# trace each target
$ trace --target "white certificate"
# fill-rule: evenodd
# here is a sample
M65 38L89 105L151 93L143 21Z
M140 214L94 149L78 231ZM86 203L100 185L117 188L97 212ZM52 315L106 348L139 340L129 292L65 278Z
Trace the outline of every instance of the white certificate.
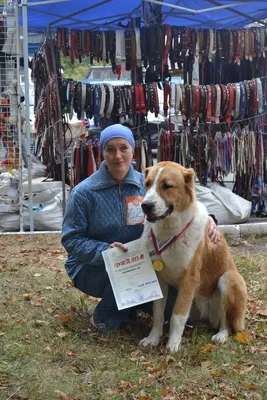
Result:
M147 249L144 242L139 239L128 243L127 242L128 252L124 252L119 248L114 248L103 251L102 253L106 268L113 290L117 305L119 310L135 306L141 304L159 299L163 297L161 289Z

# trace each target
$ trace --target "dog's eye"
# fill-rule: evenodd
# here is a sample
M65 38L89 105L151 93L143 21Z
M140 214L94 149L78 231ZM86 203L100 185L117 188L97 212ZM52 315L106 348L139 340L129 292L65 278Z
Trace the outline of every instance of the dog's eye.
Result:
M165 190L169 190L167 189L173 188L173 186L165 183L165 184L162 185L162 189Z
M147 189L150 185L150 183L148 182L147 183L146 181L145 186Z

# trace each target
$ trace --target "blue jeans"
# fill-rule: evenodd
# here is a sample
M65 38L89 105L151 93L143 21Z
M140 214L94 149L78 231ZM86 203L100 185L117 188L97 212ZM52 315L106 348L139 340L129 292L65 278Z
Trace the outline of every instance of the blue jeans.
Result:
M137 310L142 310L152 315L152 306L153 302L142 304L135 307L129 308L122 310L118 310L112 288L105 268L88 266L89 267L84 266L77 275L74 280L74 286L81 291L93 297L101 298L101 300L96 307L94 314L94 317L97 323L103 323L106 327L119 330L124 322L135 319ZM165 320L170 320L172 314L172 310L177 297L177 290L171 286L169 290L167 302L165 310Z

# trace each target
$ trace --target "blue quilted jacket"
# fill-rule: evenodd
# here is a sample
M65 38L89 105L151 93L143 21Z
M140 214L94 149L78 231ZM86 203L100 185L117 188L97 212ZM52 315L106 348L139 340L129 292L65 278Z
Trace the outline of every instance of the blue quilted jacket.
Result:
M105 166L105 161L103 161L99 170L76 186L73 190L69 198L63 221L62 232L62 243L68 254L68 258L65 264L66 270L72 281L78 273L83 267L94 268L104 266L104 263L101 252L107 249L109 245L115 241L126 243L139 238L143 230L143 225L128 226L126 223L126 196L143 196L145 193L143 186L143 175L135 170L131 167L125 179L119 184L111 178Z

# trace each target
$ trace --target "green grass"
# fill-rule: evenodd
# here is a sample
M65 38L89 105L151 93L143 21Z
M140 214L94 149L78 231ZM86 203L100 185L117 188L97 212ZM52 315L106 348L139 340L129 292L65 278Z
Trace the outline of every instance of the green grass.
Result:
M203 329L186 330L179 353L172 356L165 354L163 345L158 348L145 350L138 347L139 340L149 332L150 318L144 315L140 316L139 323L131 334L127 332L111 333L106 336L99 335L90 326L89 319L96 304L94 299L86 297L71 287L63 266L65 253L61 247L59 235L31 236L0 236L0 286L0 399L62 400L107 399L167 399L171 400L182 399L195 400L202 399L267 399L267 318L264 313L267 309L267 254L264 250L266 238L259 239L252 237L240 240L229 240L238 267L247 282L249 297L247 319L247 329L251 336L250 344L242 344L232 336L225 345L217 345L211 352L203 353L202 349L211 342L211 332Z

